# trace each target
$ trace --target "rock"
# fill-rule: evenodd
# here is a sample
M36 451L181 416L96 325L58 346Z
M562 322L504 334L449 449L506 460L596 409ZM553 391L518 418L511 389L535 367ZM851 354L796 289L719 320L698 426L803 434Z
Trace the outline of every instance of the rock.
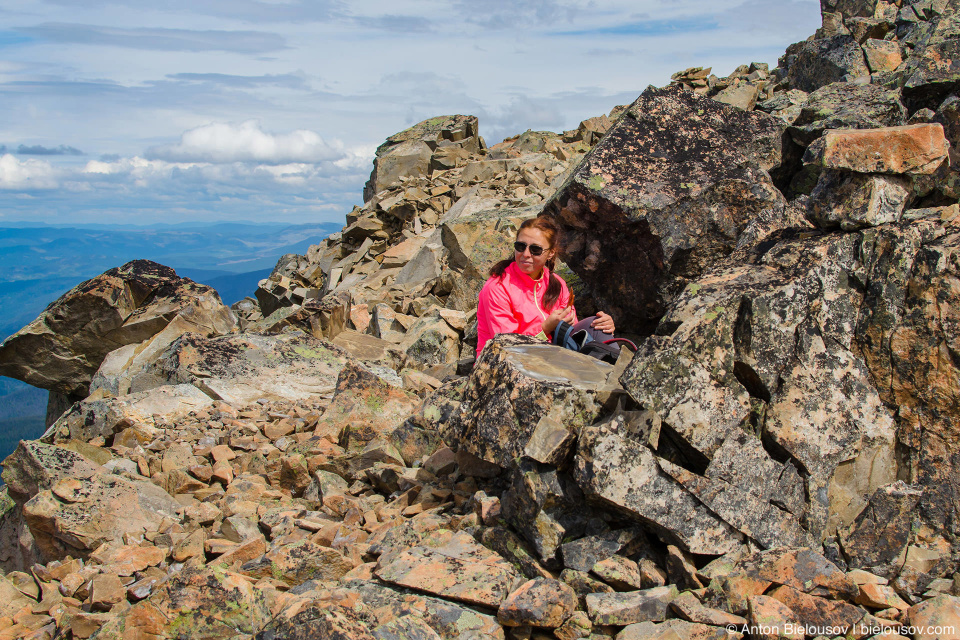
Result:
M553 579L538 578L527 582L511 593L507 597L500 605L498 612L498 620L506 626L515 627L524 625L552 629L559 627L575 611L577 604L576 595L571 587L564 583Z
M351 303L348 295L342 293L328 295L321 299L304 300L301 305L279 309L250 327L251 332L270 334L282 333L291 329L298 329L318 339L332 340L346 328L347 320L350 316Z
M880 73L893 71L899 67L902 62L902 57L900 47L894 42L877 39L869 39L862 46L863 51L866 63L872 73Z
M379 364L396 369L400 368L406 356L391 343L371 335L357 332L349 329L345 329L330 341L345 351L352 357L364 362Z
M33 441L21 441L16 450L4 460L2 478L10 497L21 506L42 491L51 489L61 481L67 479L84 480L94 475L97 471L98 465L74 451Z
M147 481L132 480L117 475L95 474L88 477L73 479L69 491L58 491L58 485L54 485L53 490L41 490L23 506L24 517L43 555L50 560L69 554L75 557L85 558L103 543L123 539L125 535L137 536L149 531L157 531L165 520L179 521L180 505L162 489Z
M576 480L588 499L607 506L636 519L653 528L658 534L676 542L693 553L718 555L728 552L740 544L741 535L716 516L659 467L656 456L646 447L599 428L590 427L582 430L574 463Z
M829 130L824 133L817 155L816 162L826 168L863 173L909 174L933 174L947 157L949 144L944 137L942 125L936 124L917 124L897 127L859 130Z
M271 621L255 637L259 640L266 640L270 638L288 638L292 640L306 640L310 638L323 638L331 640L378 640L365 623L360 614L342 606L333 605L323 606L310 605L302 608L290 617L279 617Z
M228 571L192 567L185 568L158 587L150 597L133 605L103 627L98 634L98 638L117 639L134 634L174 637L178 633L190 637L234 637L238 635L251 636L266 625L274 617L263 594L242 576Z
M125 589L118 576L113 574L102 574L94 577L91 581L90 592L90 602L92 610L101 611L109 611L113 606L126 599Z
M646 621L659 622L666 619L670 602L677 597L676 588L664 586L646 590L623 593L600 593L586 595L586 603L589 616L594 625L618 625L623 626Z
M713 97L714 100L727 104L746 111L751 111L755 107L760 91L760 86L753 83L746 82L728 87Z
M871 129L904 125L906 120L906 110L900 99L899 91L888 90L876 85L861 85L844 82L835 82L810 93L799 115L789 130L791 137L802 146L808 146L826 130L835 129Z
M372 173L364 189L364 201L368 201L374 195L388 187L397 184L401 177L425 173L430 166L434 152L442 142L448 141L471 151L478 151L481 147L477 131L477 119L473 116L454 115L430 118L390 137L377 149Z
M841 542L850 566L863 567L888 577L893 577L895 563L902 557L910 540L915 511L923 492L900 482L879 488L871 497L867 505L847 531L842 533Z
M460 404L450 421L443 427L443 437L448 444L506 468L513 467L533 435L540 420L549 413L552 420L563 423L568 429L576 430L595 421L616 394L607 388L609 375L613 367L590 357L542 343L532 337L513 334L500 334L490 341L474 368Z
M0 575L0 618L5 617L12 618L23 608L36 604L36 601L26 596L6 577Z
M388 385L367 369L356 364L349 363L340 371L333 399L323 416L319 421L315 430L316 435L334 440L346 450L360 451L373 441L387 436L414 411L419 401L415 395Z
M499 556L477 543L468 535L461 533L440 532L435 536L424 540L424 544L381 556L374 575L389 583L418 590L461 602L496 608L514 588L519 576L514 568Z
M142 342L157 334L178 317L195 332L210 335L226 333L234 326L235 320L229 309L223 305L214 289L178 277L172 269L146 260L135 260L80 284L53 303L35 320L0 344L0 373L78 399L87 395L92 377L109 352L125 345Z
M240 572L255 578L274 577L294 586L310 580L337 581L356 566L338 550L322 546L308 540L303 540L298 542L277 547L270 550L262 558L245 563L240 567Z
M960 638L960 599L949 595L941 595L913 606L907 612L907 618L911 627L917 629L913 637L917 640L955 640Z
M674 87L644 92L578 166L576 171L544 208L544 214L556 218L565 232L561 258L582 278L598 307L613 315L622 331L647 333L670 302L673 292L735 249L738 237L753 219L784 208L785 202L766 172L777 169L783 160L783 122L767 114L743 111Z
M452 602L414 593L407 590L396 590L388 586L375 582L350 581L333 594L337 596L358 597L364 606L365 612L372 619L371 623L379 628L403 617L412 617L423 621L443 640L456 640L473 636L495 640L503 640L504 634L495 617L472 608Z
M615 555L595 563L590 571L605 582L620 591L626 591L637 590L649 587L642 575L636 562L619 555Z
M855 351L840 345L851 345L863 296L842 273L856 268L858 239L847 234L800 242L784 241L766 253L762 265L729 266L687 287L661 321L657 334L647 340L621 377L621 383L635 400L657 414L665 427L678 436L671 440L696 466L707 467L727 437L737 430L760 432L765 448L786 452L806 480L809 505L802 527L816 537L851 523L876 488L893 481L895 426L874 385L868 365ZM818 309L816 327L803 324L810 308ZM832 407L826 418L818 412L824 406ZM795 487L788 473L783 480ZM794 499L789 508L800 509Z
M718 479L711 480L695 474L664 460L659 460L660 467L712 511L764 548L784 546L801 546L811 544L812 540L807 531L801 528L794 515L756 497L749 493Z
M911 111L926 107L935 110L942 100L955 90L959 76L952 61L960 57L960 40L956 36L956 14L936 18L930 22L925 34L918 46L914 47L902 69L904 98L910 103Z
M838 635L844 635L854 627L863 617L865 613L862 609L845 603L807 594L787 586L780 586L769 593L770 597L781 602L793 611L801 625L818 629L830 628L838 630Z
M415 321L407 331L399 347L406 355L408 363L412 366L427 367L444 364L456 363L460 356L461 335L443 319L439 312L425 314Z
M690 622L728 628L732 626L741 627L747 624L746 618L715 609L709 608L703 605L691 591L685 591L671 601L670 606L682 618Z
M772 597L760 595L756 595L749 598L749 622L751 627L756 627L759 633L752 634L763 640L803 640L806 636L802 629L802 625L796 615L787 605Z
M787 69L787 75L791 88L812 92L826 85L867 76L870 74L861 48L851 35L837 35L832 37L813 39L791 45L781 59L779 67Z
M895 592L893 588L887 585L871 584L867 584L859 585L859 595L855 601L858 604L877 609L886 609L893 608L898 610L905 611L911 607Z
M213 404L213 400L190 383L172 386L165 385L145 391L116 398L99 398L89 397L76 404L55 422L48 433L54 442L61 443L71 439L85 442L101 436L107 444L112 444L114 436L123 430L133 428L141 442L147 442L158 436L160 428L155 417L161 415L166 422L174 422L192 412L198 411Z
M214 338L204 338L195 334L187 334L176 340L160 358L132 381L131 391L141 391L165 384L193 384L211 397L240 407L260 399L283 399L296 401L333 391L336 380L345 360L339 351L328 343L303 335L289 334L274 336L239 334Z
M617 635L617 640L739 640L742 636L739 632L686 621L679 619L671 619L661 623L645 622L633 624L626 627Z

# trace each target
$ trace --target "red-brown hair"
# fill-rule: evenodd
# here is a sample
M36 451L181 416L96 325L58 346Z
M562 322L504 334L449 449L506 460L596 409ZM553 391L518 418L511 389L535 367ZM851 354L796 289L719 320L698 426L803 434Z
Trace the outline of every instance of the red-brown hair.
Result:
M525 229L537 229L543 233L550 246L545 248L547 250L555 248L560 244L562 231L552 217L546 216L539 216L524 221L520 226L517 233ZM557 255L555 255L544 264L550 271L550 277L544 300L544 309L549 312L557 301L562 290L560 280L553 274ZM502 277L507 267L515 260L515 255L500 261L493 265L489 272L491 276Z

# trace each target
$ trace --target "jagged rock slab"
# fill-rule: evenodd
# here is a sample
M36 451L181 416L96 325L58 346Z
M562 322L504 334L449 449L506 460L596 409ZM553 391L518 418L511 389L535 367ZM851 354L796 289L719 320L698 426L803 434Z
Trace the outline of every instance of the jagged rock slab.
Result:
M586 428L581 433L577 454L574 461L574 476L587 498L635 518L651 527L661 535L693 553L718 555L731 551L742 543L742 535L708 509L672 478L660 469L655 455L645 446L599 428Z
M182 384L173 386L161 386L150 390L114 398L88 398L74 405L50 427L44 438L60 443L72 439L86 442L101 436L109 445L115 434L124 429L135 427L145 441L158 432L155 416L160 416L170 423L193 411L198 411L213 404L213 400L193 385Z
M821 173L808 202L809 218L823 229L840 228L847 231L899 221L906 207L912 198L910 181L902 177L873 174L853 173L828 168Z
M643 332L661 316L677 288L701 274L735 249L739 237L752 220L784 209L786 203L766 172L778 168L783 159L783 121L763 113L747 112L673 87L646 90L589 153L543 211L559 221L565 234L561 257L584 281L600 309L613 314L621 330Z
M902 482L898 482L877 489L867 505L847 531L842 532L841 539L844 553L851 567L859 567L888 578L893 577L912 537L913 525L916 515L915 511L924 492Z
M443 430L445 441L482 459L509 469L515 466L541 419L547 416L574 432L598 419L611 403L615 404L617 391L608 386L608 377L615 368L593 358L541 342L532 337L501 333L486 346L481 358L475 365L459 407Z
M950 354L960 352L960 300L956 284L960 278L960 220L925 219L901 227L879 228L865 238L872 250L865 276L867 287L857 341L883 402L898 408L899 442L909 453L904 459L907 474L924 492L916 513L936 531L955 520L960 484L956 461L958 439L955 428L958 412L956 389L960 388L960 366Z
M722 480L705 478L664 460L658 460L661 469L668 474L711 510L729 524L755 541L763 548L770 548L786 546L800 546L812 544L812 539L807 532L800 527L797 517Z
M21 441L15 451L3 461L2 478L10 497L21 506L42 490L49 490L61 480L69 478L80 479L88 478L97 472L99 465L71 450L34 441Z
M521 577L514 567L505 561L502 557L479 544L470 536L464 533L441 532L423 540L423 544L394 553L385 554L380 557L375 574L379 578L389 583L422 591L445 598L476 605L496 608L517 585Z
M349 580L339 587L325 592L308 589L313 584L307 583L290 591L304 598L316 600L321 603L343 601L350 598L358 598L366 614L365 620L380 640L404 640L409 637L420 638L402 633L396 636L382 635L388 631L395 634L400 629L409 632L412 627L419 633L423 629L407 624L412 619L422 621L442 640L461 640L471 637L481 637L493 640L503 640L504 633L495 616L480 612L473 608L453 602L415 593L405 589L399 589L374 581ZM425 640L434 636L423 636Z
M813 39L791 45L781 59L781 67L788 70L787 77L792 88L810 92L829 84L870 75L862 50L854 38L847 33L830 37Z
M377 148L373 172L364 188L363 199L367 201L381 190L398 183L401 177L426 173L430 166L435 151L443 144L460 146L466 150L476 152L483 146L477 133L478 123L476 116L453 115L430 118L390 137Z
M332 401L317 425L315 433L336 442L345 449L352 451L361 451L374 440L387 437L411 414L419 403L419 399L414 394L391 386L363 367L350 363L342 369L337 380L336 390Z
M866 363L851 349L864 296L849 276L860 266L859 237L849 234L777 243L764 254L761 264L724 268L687 287L661 322L656 335L646 341L620 379L633 398L658 415L685 453L706 468L729 434L739 429L761 434L763 439L787 454L807 481L807 497L812 501L803 526L816 537L850 523L876 488L894 480L896 466L892 458L896 436L891 414L881 403Z
M159 359L133 380L131 390L136 392L163 385L192 384L211 397L238 406L252 403L260 399L274 399L299 400L332 392L338 375L346 360L342 352L331 344L303 334L289 334L273 336L250 334L236 334L214 338L205 338L196 334L187 334L175 341Z
M865 85L846 82L836 82L819 88L808 96L798 116L789 130L791 137L802 146L807 146L829 129L869 129L898 126L905 124L907 111L901 101L899 91L869 84Z
M624 626L647 621L658 622L665 620L668 614L670 602L678 596L676 586L663 586L650 589L621 593L595 593L586 596L586 605L591 621L598 625L615 625Z
M160 332L179 315L192 326L193 331L205 334L227 333L234 325L235 321L229 308L224 306L213 289L177 276L173 269L145 260L135 260L80 284L54 302L34 321L4 341L0 348L0 374L16 378L38 387L53 390L68 396L82 397L87 395L91 379L109 352L125 345L142 342Z
M22 506L24 518L42 553L48 559L61 558L67 554L77 557L86 557L103 543L125 539L124 535L137 536L149 531L157 531L165 520L179 521L180 504L161 488L146 480L136 480L110 474L99 473L85 478L66 478L59 481L50 489L41 491Z
M236 638L248 638L264 627L273 617L263 591L257 589L243 576L225 570L189 567L174 575L162 585L147 599L133 605L101 629L96 637L117 640L139 634L149 637Z

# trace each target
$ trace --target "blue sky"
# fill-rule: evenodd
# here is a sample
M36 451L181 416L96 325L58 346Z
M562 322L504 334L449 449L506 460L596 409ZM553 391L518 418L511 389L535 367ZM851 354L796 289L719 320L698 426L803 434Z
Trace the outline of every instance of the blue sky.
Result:
M390 134L434 115L458 113L478 115L481 133L490 145L529 128L561 131L636 98L647 85L666 85L671 73L693 65L712 66L720 76L751 60L775 63L788 44L808 37L820 24L817 0L592 0L407 0L351 2L332 0L128 0L7 0L0 11L0 90L4 112L0 130L0 223L135 223L241 220L338 223L360 198L376 146Z

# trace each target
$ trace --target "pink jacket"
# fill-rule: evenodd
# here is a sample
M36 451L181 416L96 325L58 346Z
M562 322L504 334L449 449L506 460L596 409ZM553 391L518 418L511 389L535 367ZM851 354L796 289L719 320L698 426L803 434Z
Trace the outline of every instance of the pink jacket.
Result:
M477 314L478 330L478 341L477 352L478 356L486 343L498 333L515 333L535 336L541 332L543 322L552 309L544 309L543 301L549 281L550 271L545 267L540 279L536 281L522 272L514 261L507 267L502 277L491 276L480 291ZM563 279L557 276L561 284L561 292L555 306L563 307L567 305L570 297L569 289Z

